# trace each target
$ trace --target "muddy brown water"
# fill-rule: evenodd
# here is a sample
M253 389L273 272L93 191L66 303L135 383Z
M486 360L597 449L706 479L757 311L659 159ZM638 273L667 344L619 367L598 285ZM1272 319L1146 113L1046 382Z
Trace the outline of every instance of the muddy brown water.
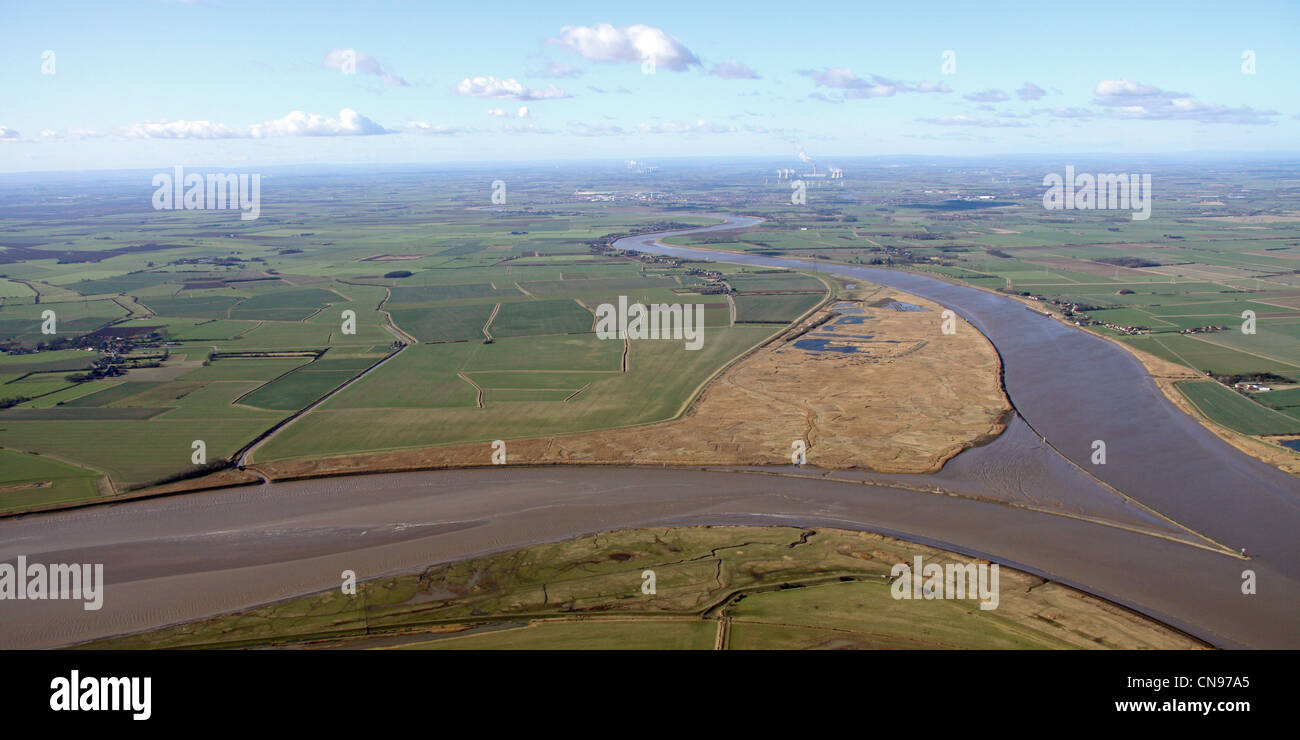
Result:
M886 269L822 264L808 261L668 246L658 240L664 237L752 226L761 219L700 213L728 220L717 226L624 238L614 243L614 248L748 265L823 271L897 288L947 306L987 336L1003 358L1006 391L1019 414L1051 446L1086 471L1145 504L1233 548L1269 557L1300 572L1300 480L1231 447L1168 401L1137 359L1111 342L1041 315L1010 298L928 277ZM1105 465L1092 463L1094 441L1106 443ZM935 339L941 341L940 316L935 316Z

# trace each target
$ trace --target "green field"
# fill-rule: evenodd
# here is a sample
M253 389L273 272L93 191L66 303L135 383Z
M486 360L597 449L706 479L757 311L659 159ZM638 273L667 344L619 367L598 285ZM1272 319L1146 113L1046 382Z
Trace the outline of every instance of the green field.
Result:
M489 333L496 337L511 337L577 333L592 331L595 318L592 313L572 300L544 300L539 301L504 303L488 328Z
M651 340L631 342L628 373L619 372L623 342L586 335L503 339L491 344L416 345L295 423L259 449L255 461L294 459L320 454L333 455L549 435L650 423L675 418L693 397L701 383L737 355L766 339L777 329L766 325L707 330L703 349L687 352L682 340ZM522 376L543 376L551 388L587 390L565 402L566 392L536 393L534 402L521 393L487 393L485 408L476 408L474 387L455 376L460 371L475 377L490 370L497 387L506 387L503 370L512 370Z
M209 436L209 459L219 459L396 349L400 355L284 430L256 452L265 461L597 430L674 419L713 373L824 299L818 275L627 253L610 248L614 235L717 222L694 209L761 216L765 221L744 229L671 238L679 244L814 260L831 273L836 263L906 270L1016 295L1028 294L1084 327L1203 373L1300 379L1300 252L1289 166L1225 163L1209 184L1197 168L1160 164L1161 206L1147 222L1104 211L1058 214L1043 210L1036 178L1017 165L920 167L855 164L852 182L811 181L807 206L790 204L788 188L741 162L678 165L650 185L644 174L599 164L513 172L509 210L483 208L483 172L397 172L276 177L278 213L248 222L202 211L141 212L136 194L88 175L38 187L6 187L7 215L0 257L0 397L31 399L0 413L0 446L55 455L102 473L118 490L189 470L189 442ZM706 348L694 353L673 342L632 343L625 372L623 343L594 337L592 308L624 297L630 302L705 304ZM1196 388L1209 415L1258 434L1286 428L1298 407L1285 392L1251 400ZM166 353L162 367L112 370L119 357ZM56 334L41 334L43 311L57 314ZM1246 310L1258 315L1255 334L1239 331ZM1094 322L1144 328L1152 333L1128 335ZM612 202L574 194L594 188L614 194ZM250 354L303 353L303 357L250 358ZM96 377L74 385L71 373ZM47 209L58 192L58 218ZM648 188L666 199L642 200Z
M1300 415L1290 415L1255 402L1214 381L1190 381L1177 384L1178 388L1198 409L1212 420L1244 434L1287 434L1300 433Z
M269 410L292 411L300 409L320 398L383 358L368 358L340 359L321 359L301 366L237 400L240 404Z
M493 304L479 304L464 306L449 306L433 308L399 308L395 304L387 308L397 326L416 337L420 342L449 342L484 339L483 329L493 309Z
M96 472L87 470L43 456L0 448L0 512L92 498L100 495L94 483L101 476Z
M737 322L784 323L789 323L813 308L823 299L824 293L810 293L806 294L784 294L766 295L756 294L738 295L734 297Z

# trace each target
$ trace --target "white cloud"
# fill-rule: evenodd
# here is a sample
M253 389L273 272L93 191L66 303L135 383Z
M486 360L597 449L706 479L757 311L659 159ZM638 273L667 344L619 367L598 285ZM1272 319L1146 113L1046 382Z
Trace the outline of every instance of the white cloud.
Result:
M816 86L843 90L843 98L869 98L890 97L898 93L949 93L952 89L945 83L909 83L885 78L879 75L871 75L869 81L858 76L850 68L824 68L820 70L801 70L796 73L812 78ZM828 96L814 94L815 98L831 102L839 102L839 100Z
M625 135L627 132L622 128L616 125L610 124L587 124L576 122L568 122L568 133L574 135L587 137L615 135Z
M531 115L528 106L521 106L516 113L500 108L493 108L487 110L488 115L500 118L527 118Z
M326 55L323 64L325 68L348 72L363 74L377 76L392 85L403 86L408 86L408 82L391 70L386 68L378 60L355 49L347 48L338 48L330 50Z
M1046 91L1033 83L1026 81L1023 86L1015 91L1018 98L1023 101L1034 101L1046 95Z
M252 138L261 138L277 136L338 136L387 134L391 132L350 108L340 109L339 117L335 119L321 115L294 111L282 118L251 126L250 131Z
M736 133L739 129L732 125L716 123L698 119L695 123L667 122L652 124L638 124L636 128L639 132L656 134L663 133Z
M248 130L203 120L182 120L173 121L148 122L129 125L122 130L122 135L128 138L145 139L205 139L250 138Z
M635 63L652 62L656 67L674 71L682 71L701 64L696 55L677 39L658 28L644 25L623 26L619 27L602 23L594 27L580 26L565 26L560 31L560 38L552 40L591 61Z
M732 59L727 62L715 63L710 69L708 73L713 76L719 77L725 79L759 79L759 75L751 68L744 64Z
M957 115L917 119L923 122L935 125L946 126L979 127L993 128L998 127L1025 127L1025 123L1016 120L981 118L969 117L963 114Z
M1010 96L1003 91L995 89L989 89L972 94L963 96L965 99L977 102L986 103L1001 102L1009 100Z
M572 96L568 93L550 83L544 91L527 87L514 78L500 79L490 76L464 77L457 86L457 92L462 95L477 97L511 99L524 101L567 98Z
M127 138L146 139L227 139L264 138L286 136L353 136L387 134L392 132L350 108L343 108L337 118L295 110L281 118L242 127L236 127L204 120L182 120L138 123L125 127L119 134Z
M71 128L60 131L47 129L40 132L39 136L40 140L55 141L78 140L89 138L100 138L106 134L91 129L75 128Z
M1095 93L1100 97L1139 97L1144 98L1154 96L1169 95L1154 86L1140 84L1124 78L1117 80L1103 80L1096 85Z
M466 132L462 129L440 125L436 125L420 121L411 121L404 125L401 130L402 133L426 135L454 135Z
M17 141L21 138L20 134L17 130L9 128L5 126L0 126L0 141Z
M1056 107L1045 110L1050 115L1057 118L1089 118L1094 115L1092 111L1081 107Z
M1273 117L1280 115L1277 111L1257 110L1248 106L1235 107L1199 102L1187 93L1166 91L1154 86L1137 83L1124 78L1117 80L1103 80L1096 85L1093 103L1107 108L1110 117L1134 120L1183 120L1204 123L1216 123L1256 125L1274 123Z

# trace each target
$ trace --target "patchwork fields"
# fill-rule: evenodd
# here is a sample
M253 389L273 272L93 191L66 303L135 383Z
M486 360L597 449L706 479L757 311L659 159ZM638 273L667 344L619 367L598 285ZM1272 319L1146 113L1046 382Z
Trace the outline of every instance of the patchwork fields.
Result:
M599 253L593 246L606 236L668 224L660 215L581 206L553 212L512 213L469 208L455 185L430 202L415 179L396 185L407 197L402 213L379 213L371 204L341 211L316 205L321 187L337 196L340 185L294 181L287 208L248 223L200 212L142 212L129 187L95 198L103 214L84 224L28 207L9 210L7 241L24 244L26 259L0 262L0 450L23 465L6 466L0 512L132 490L221 467L282 422L292 421L255 448L255 460L285 459L594 430L660 421L679 415L713 373L825 298L821 282L789 273L756 277L741 296L739 315L718 278L702 279L694 266ZM680 340L638 343L599 340L594 336L595 308L622 296L633 302L705 304L705 348L687 352ZM390 356L391 360L305 415L295 416ZM709 219L684 215L674 224L705 224Z
M259 219L242 222L234 213L152 210L149 183L123 174L106 186L63 186L83 199L71 213L20 187L0 186L0 351L0 450L56 463L13 480L11 485L53 484L0 495L0 511L65 500L98 474L96 494L137 488L220 465L285 421L251 456L269 462L585 432L665 421L682 413L710 376L826 299L817 276L621 253L608 247L621 234L716 222L699 212L714 209L766 219L747 229L674 238L680 244L908 270L1020 297L1141 352L1192 369L1205 381L1177 386L1197 410L1225 427L1277 446L1276 440L1296 433L1300 387L1300 242L1287 179L1269 168L1233 167L1207 183L1194 168L1163 166L1155 172L1161 195L1149 221L1134 221L1121 211L1049 213L1041 205L1041 168L1000 163L987 170L863 162L851 181L812 181L806 206L790 205L788 188L742 164L681 167L646 191L649 175L595 165L569 172L523 167L511 176L511 205L490 206L488 183L479 173L397 171L353 176L287 173ZM704 304L705 348L687 352L678 340L630 343L595 338L596 307L622 298L634 303ZM594 180L629 196L599 201L576 195ZM391 359L304 415L299 413L394 353ZM206 464L195 463L194 442L204 441Z

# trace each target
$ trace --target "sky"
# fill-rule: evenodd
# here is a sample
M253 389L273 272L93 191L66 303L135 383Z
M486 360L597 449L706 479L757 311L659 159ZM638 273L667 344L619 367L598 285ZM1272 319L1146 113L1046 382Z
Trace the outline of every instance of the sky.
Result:
M495 162L605 158L642 161L685 156L754 156L831 161L837 156L1215 152L1296 153L1300 143L1300 2L888 2L824 0L820 2L545 2L145 0L7 0L0 9L0 172L343 163Z

